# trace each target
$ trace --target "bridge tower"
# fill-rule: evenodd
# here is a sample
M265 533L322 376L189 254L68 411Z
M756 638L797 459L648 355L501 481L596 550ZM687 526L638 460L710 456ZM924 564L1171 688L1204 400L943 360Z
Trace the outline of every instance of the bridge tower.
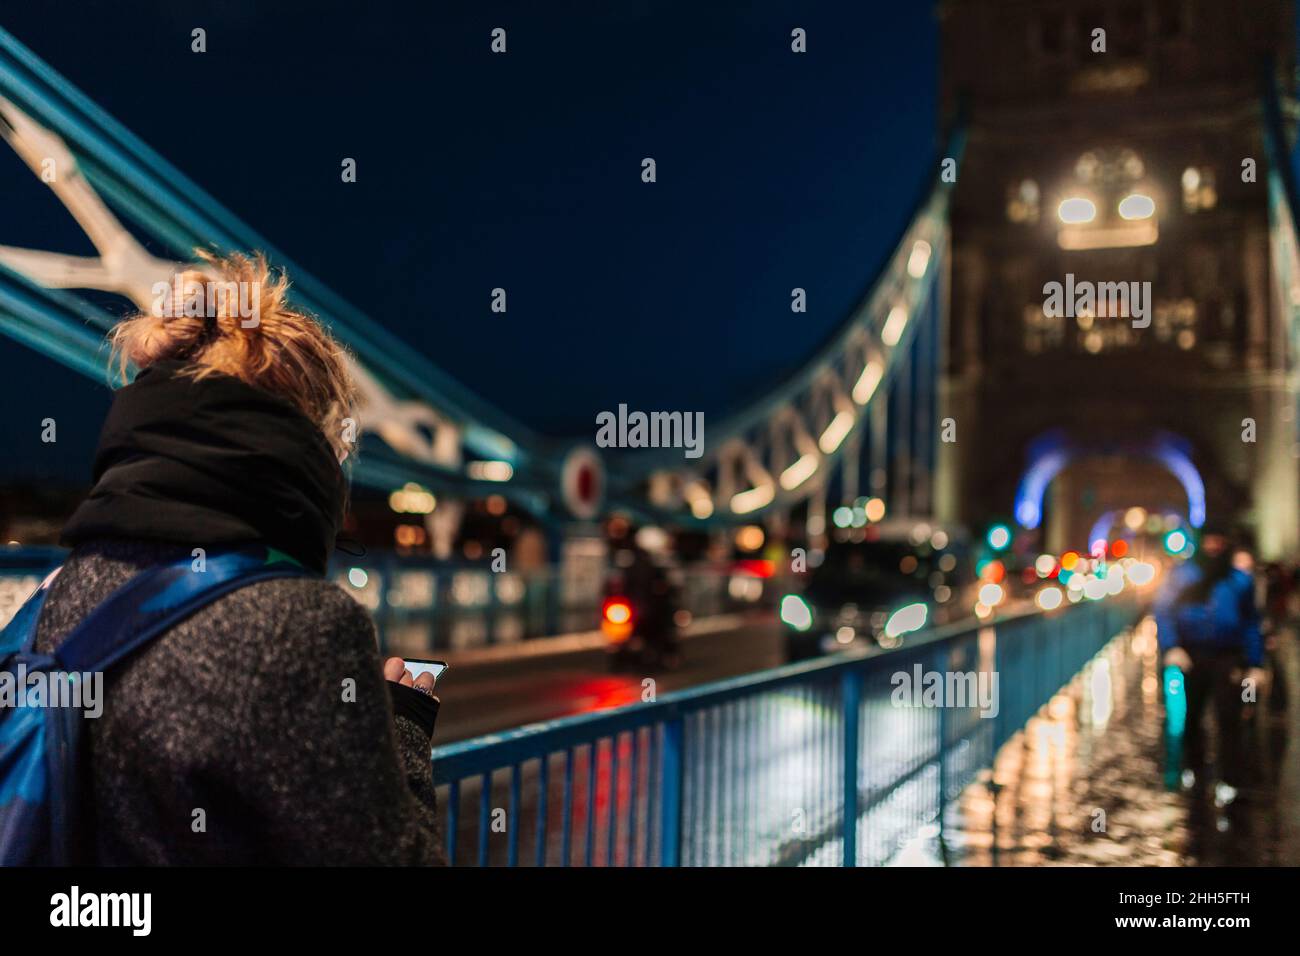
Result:
M957 443L943 446L941 509L976 527L996 518L1014 518L1042 548L1079 547L1100 515L1130 506L1193 511L1188 477L1162 453L1182 447L1202 485L1210 518L1252 526L1265 558L1292 553L1300 542L1300 514L1290 297L1278 275L1270 243L1269 169L1262 90L1270 65L1286 95L1281 105L1288 128L1294 123L1294 13L1292 0L1256 0L1244 6L1213 0L948 0L939 5L942 51L941 115L945 122L965 106L969 139L952 206L952 276L944 400L959 429ZM1037 447L1061 454L1037 509L1016 500ZM1061 315L1045 301L1047 283L1094 283L1102 298ZM1121 302L1099 283L1122 283L1135 297Z

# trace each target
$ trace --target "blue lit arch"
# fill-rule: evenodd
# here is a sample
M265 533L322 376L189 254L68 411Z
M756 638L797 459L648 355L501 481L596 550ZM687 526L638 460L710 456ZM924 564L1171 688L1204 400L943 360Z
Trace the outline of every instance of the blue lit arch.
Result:
M1047 488L1055 477L1075 459L1102 452L1113 451L1157 462L1172 474L1181 485L1187 497L1189 523L1196 528L1203 526L1207 514L1204 482L1190 455L1188 442L1174 434L1160 432L1143 441L1125 444L1111 449L1078 445L1068 440L1064 433L1058 431L1042 436L1030 445L1029 462L1022 476L1016 492L1014 512L1017 523L1027 530L1036 529L1041 522L1043 502Z

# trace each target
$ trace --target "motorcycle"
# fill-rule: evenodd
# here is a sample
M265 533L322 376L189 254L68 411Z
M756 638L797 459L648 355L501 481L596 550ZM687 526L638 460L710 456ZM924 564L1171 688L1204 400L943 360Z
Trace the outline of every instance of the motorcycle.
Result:
M652 639L652 635L646 632L646 622L628 598L616 595L606 599L602 607L601 629L605 637L610 669L616 671L632 664L673 668L680 665L680 655L676 647L675 633L672 640Z

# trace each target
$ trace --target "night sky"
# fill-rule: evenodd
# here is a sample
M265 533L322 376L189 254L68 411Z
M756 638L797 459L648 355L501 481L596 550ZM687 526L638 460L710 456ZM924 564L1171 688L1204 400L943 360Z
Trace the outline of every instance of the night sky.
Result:
M833 3L356 3L6 2L0 24L286 253L487 400L547 434L592 435L597 411L616 408L701 410L712 420L768 389L809 357L844 320L885 258L934 168L937 22L927 0L888 5ZM0 478L83 482L109 391L0 336ZM0 243L86 254L94 252L47 190L6 148L0 148ZM60 423L58 445L41 444L39 422L50 415ZM809 314L790 313L790 289L808 289ZM490 30L508 29L508 54L489 52ZM358 159L358 183L340 183L342 157ZM642 184L640 162L649 155L658 163L658 183ZM190 53L190 29L207 29L208 53ZM509 312L490 313L490 290L507 289ZM790 30L807 29L809 53L790 52Z

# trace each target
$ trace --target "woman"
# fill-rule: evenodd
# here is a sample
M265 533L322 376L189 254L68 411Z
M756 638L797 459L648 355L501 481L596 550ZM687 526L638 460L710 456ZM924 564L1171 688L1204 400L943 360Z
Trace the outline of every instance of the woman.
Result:
M344 864L424 864L441 862L429 754L437 703L428 674L414 684L399 657L380 664L373 625L364 609L334 584L314 576L263 581L235 590L178 624L105 674L104 715L89 724L89 862L104 864L249 863ZM233 255L181 276L174 290L239 289L251 310L240 307L240 295L204 296L189 310L176 297L117 326L111 339L122 366L141 369L134 382L118 391L104 426L94 464L94 488L64 528L63 541L74 549L50 590L38 624L37 648L48 652L103 600L144 568L209 551L256 543L282 552L322 576L343 517L347 481L340 465L348 454L355 393L341 348L315 320L288 307L286 278L270 276L264 258Z

